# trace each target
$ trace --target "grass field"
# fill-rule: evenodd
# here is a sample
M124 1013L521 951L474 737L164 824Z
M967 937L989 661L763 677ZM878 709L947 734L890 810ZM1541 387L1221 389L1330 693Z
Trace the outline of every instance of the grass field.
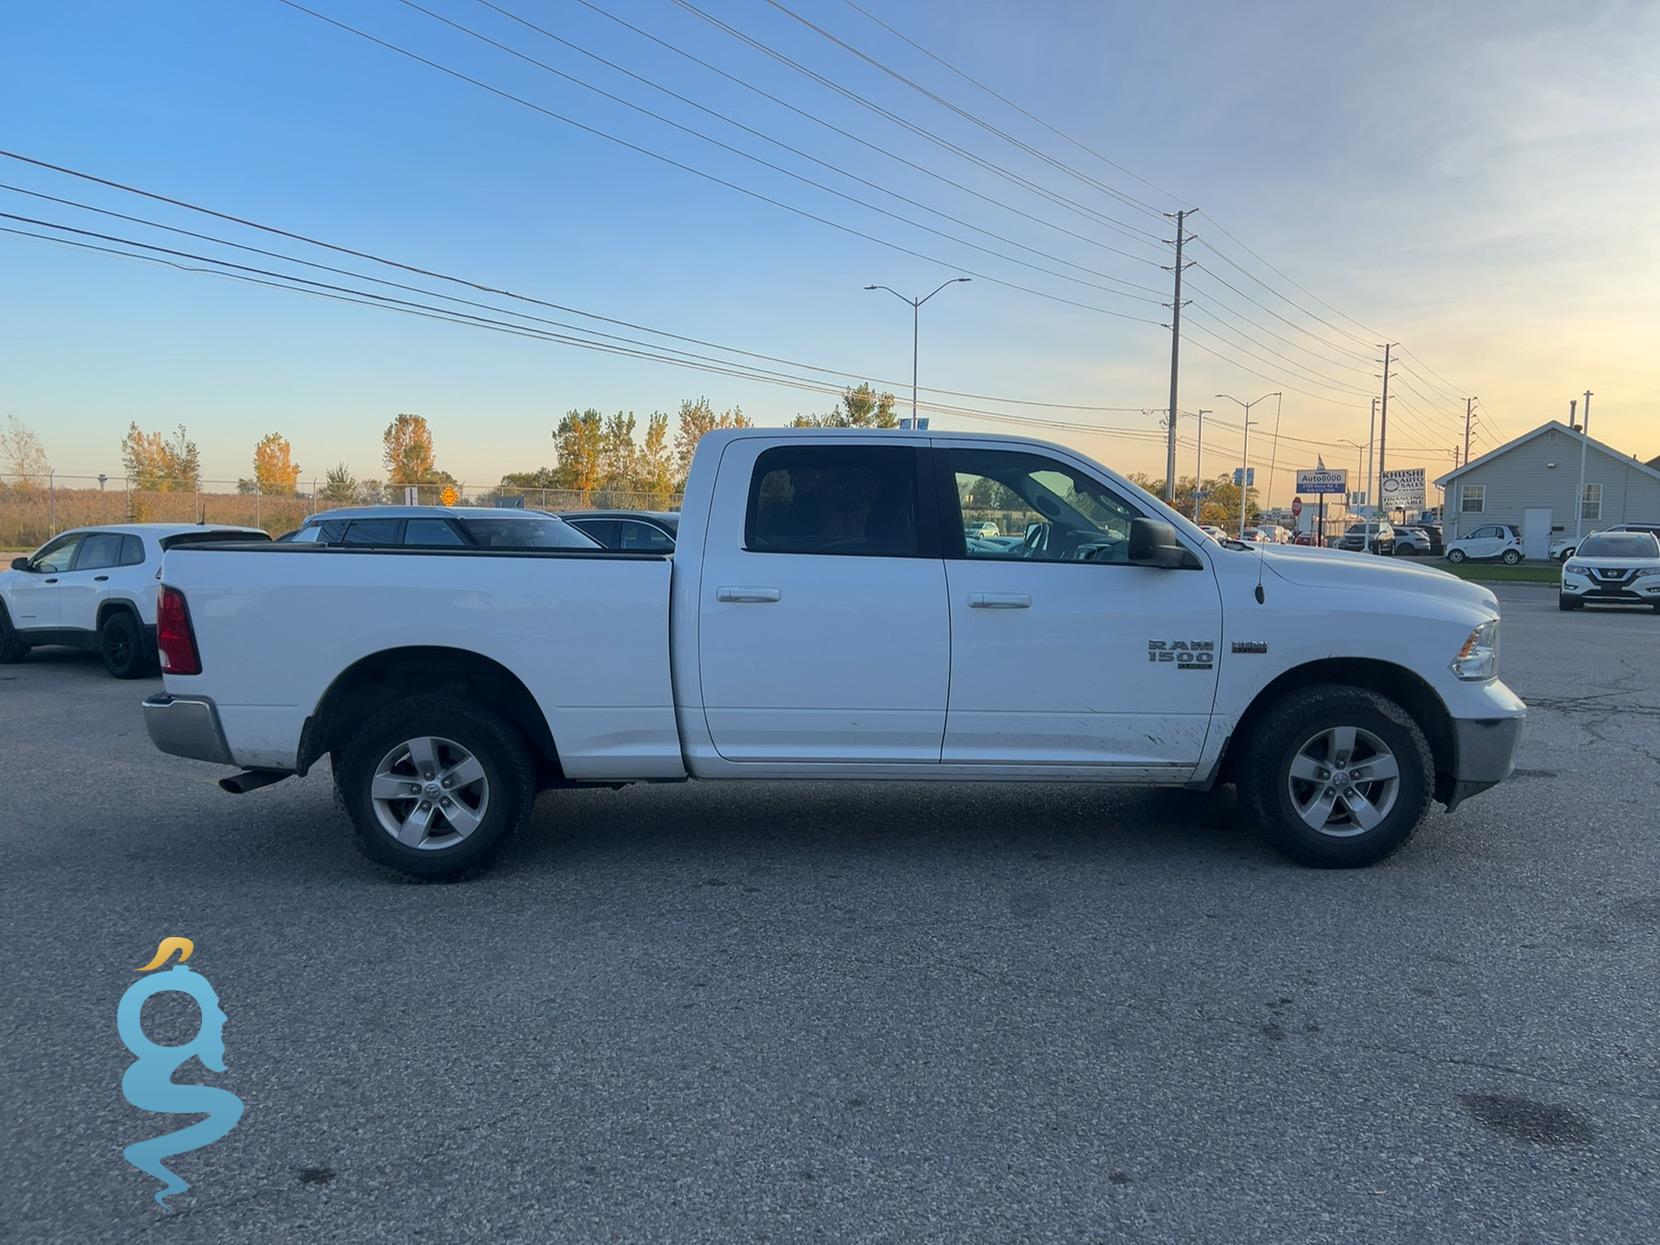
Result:
M1556 585L1560 583L1561 568L1559 563L1526 563L1510 566L1494 562L1466 562L1456 565L1437 559L1434 566L1466 580L1513 583L1532 583Z

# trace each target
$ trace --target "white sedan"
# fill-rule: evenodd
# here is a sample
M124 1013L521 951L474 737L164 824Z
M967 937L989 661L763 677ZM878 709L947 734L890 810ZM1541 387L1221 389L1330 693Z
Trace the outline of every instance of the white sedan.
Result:
M1648 532L1629 531L1625 532L1600 532L1586 536L1563 566L1558 608L1565 611L1578 609L1589 603L1646 604L1660 612L1660 540Z

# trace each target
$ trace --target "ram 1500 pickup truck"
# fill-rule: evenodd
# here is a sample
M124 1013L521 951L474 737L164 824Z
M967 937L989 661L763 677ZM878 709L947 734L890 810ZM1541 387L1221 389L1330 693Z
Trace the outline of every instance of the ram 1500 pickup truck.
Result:
M1217 542L1127 480L1069 449L1028 440L936 432L739 429L707 435L694 456L674 553L305 545L191 546L167 554L157 631L166 691L145 701L147 728L161 750L244 769L220 785L242 792L330 760L337 790L368 856L414 876L448 878L478 869L529 816L539 789L645 781L787 779L1069 781L1203 787L1228 780L1261 830L1292 858L1321 867L1377 862L1412 836L1434 798L1450 807L1509 776L1526 706L1498 679L1499 615L1491 592L1436 570L1332 550Z

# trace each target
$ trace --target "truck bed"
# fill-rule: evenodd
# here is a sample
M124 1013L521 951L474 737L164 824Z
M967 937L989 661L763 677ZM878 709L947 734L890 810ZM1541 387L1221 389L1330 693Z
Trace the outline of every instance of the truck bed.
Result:
M560 765L571 780L684 777L670 678L669 643L670 560L662 555L608 551L357 548L274 543L255 546L217 543L172 549L163 562L162 580L185 594L205 674L169 677L169 690L187 696L198 680L209 683L235 762L248 768L294 769L303 728L336 678L347 677L356 663L389 650L459 650L488 658L516 677L539 705L558 744Z

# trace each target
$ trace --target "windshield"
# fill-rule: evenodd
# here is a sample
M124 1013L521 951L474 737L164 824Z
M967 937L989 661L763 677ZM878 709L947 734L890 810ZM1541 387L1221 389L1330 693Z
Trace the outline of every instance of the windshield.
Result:
M469 536L481 547L503 549L594 549L602 546L562 520L549 516L537 518L462 519L461 524Z
M1660 558L1660 543L1653 535L1643 532L1609 532L1588 536L1578 548L1578 556L1588 558Z

